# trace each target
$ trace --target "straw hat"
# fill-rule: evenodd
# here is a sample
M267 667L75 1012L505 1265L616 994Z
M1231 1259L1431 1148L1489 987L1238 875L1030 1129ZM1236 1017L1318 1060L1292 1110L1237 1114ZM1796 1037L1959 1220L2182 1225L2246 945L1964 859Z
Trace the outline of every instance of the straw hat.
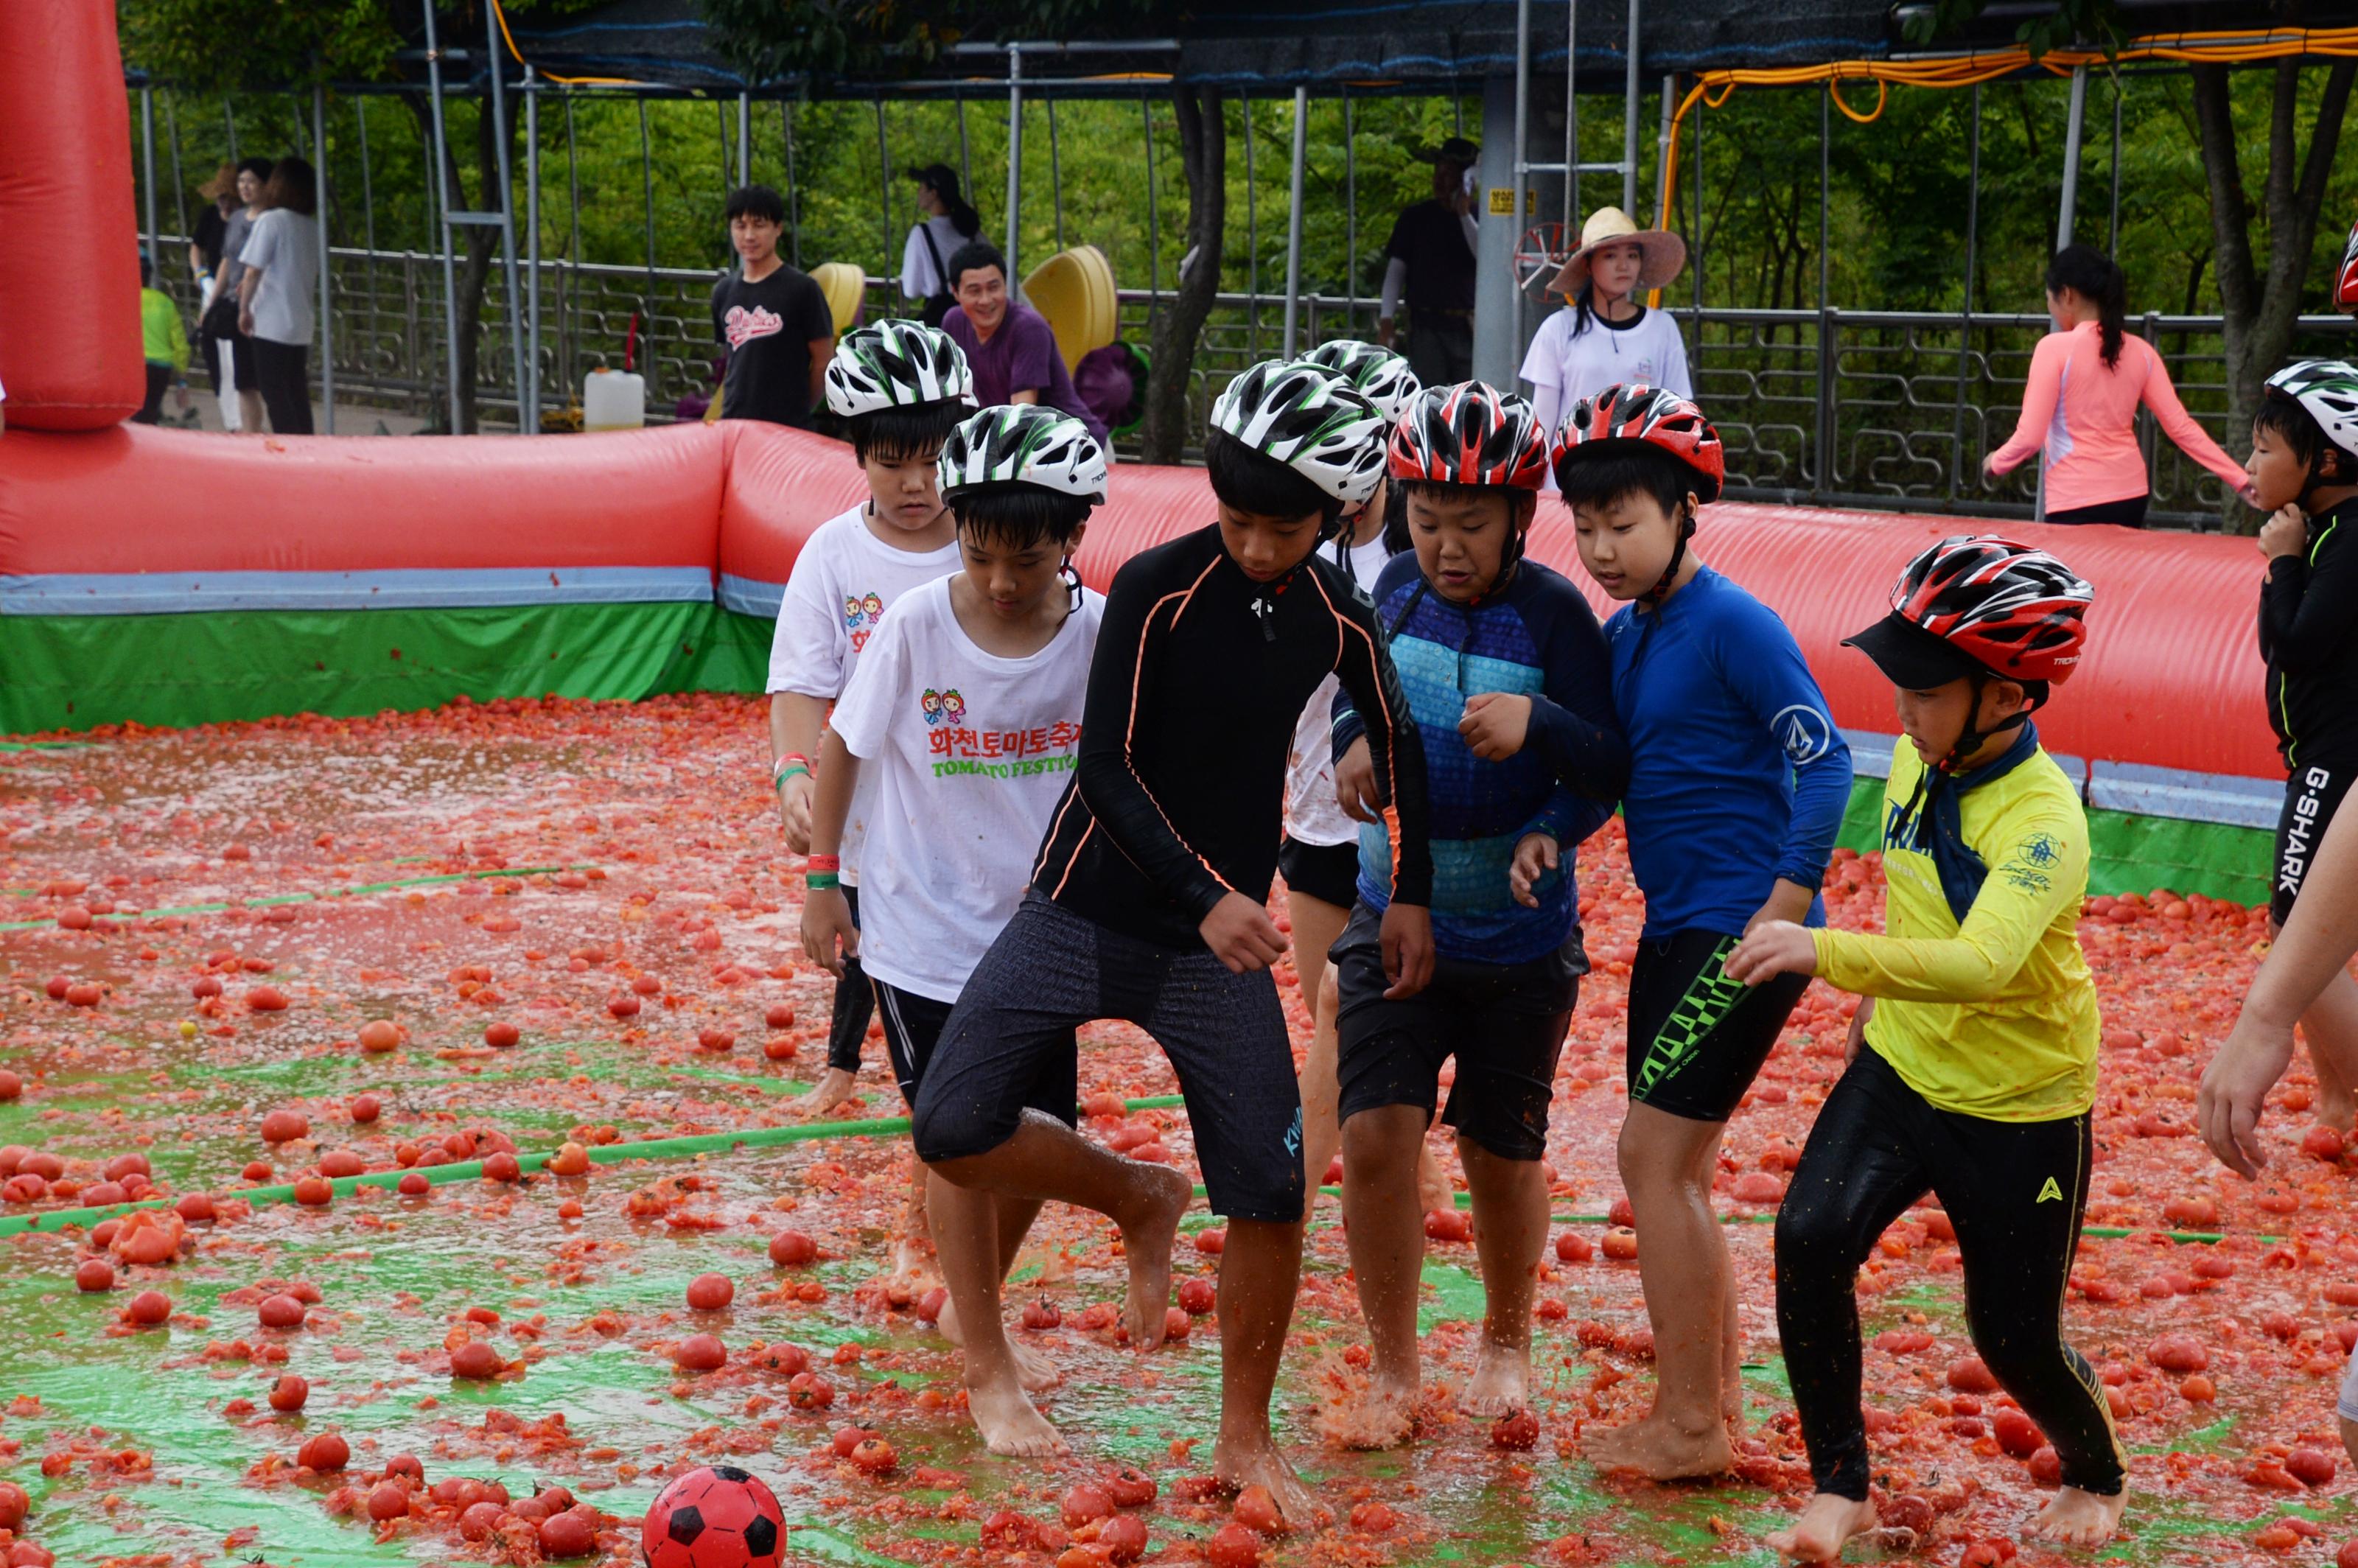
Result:
M217 200L222 196L235 193L236 169L234 163L223 161L214 177L197 187L197 194L207 200Z
M1653 289L1668 285L1683 268L1687 250L1681 236L1664 230L1640 230L1620 208L1608 206L1595 211L1583 224L1580 247L1566 261L1548 286L1550 291L1571 297L1589 281L1591 254L1606 245L1630 241L1638 242L1643 251L1643 265L1636 288Z

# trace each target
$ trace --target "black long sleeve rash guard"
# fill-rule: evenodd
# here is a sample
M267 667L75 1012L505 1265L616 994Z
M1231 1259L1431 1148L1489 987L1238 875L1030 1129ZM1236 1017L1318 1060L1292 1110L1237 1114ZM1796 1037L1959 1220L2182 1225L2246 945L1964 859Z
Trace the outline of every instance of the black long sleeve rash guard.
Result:
M1425 907L1432 897L1424 766L1421 746L1373 611L1343 568L1315 555L1273 583L1256 582L1235 565L1215 524L1137 556L1117 573L1106 603L1088 688L1075 779L1058 806L1034 867L1033 887L1065 907L1111 929L1179 949L1195 946L1202 920L1231 891L1265 903L1279 857L1288 754L1297 718L1326 674L1336 674L1365 722L1377 779L1394 820L1394 902Z

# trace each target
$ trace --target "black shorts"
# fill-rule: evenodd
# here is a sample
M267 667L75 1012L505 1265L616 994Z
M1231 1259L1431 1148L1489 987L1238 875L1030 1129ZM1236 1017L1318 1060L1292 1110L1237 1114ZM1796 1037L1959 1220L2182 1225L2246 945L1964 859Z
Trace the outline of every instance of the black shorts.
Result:
M2303 764L2290 776L2275 840L2275 864L2271 914L2279 925L2288 919L2321 840L2358 768L2339 764Z
M875 1014L875 989L854 956L843 957L843 971L834 987L828 1036L827 1066L856 1076L860 1069L867 1030ZM859 891L855 884L846 883L841 886L854 929L859 927Z
M956 1005L897 988L871 977L889 1058L905 1101L914 1108L921 1081ZM1077 1120L1077 1031L1068 1031L1063 1052L1048 1054L1024 1101L1026 1108L1040 1109L1072 1126Z
M1348 911L1356 902L1360 862L1357 844L1314 845L1288 836L1282 841L1278 867L1288 892L1303 893Z
M1119 933L1062 907L1036 892L1029 893L973 973L944 1028L918 1091L914 1115L916 1152L928 1165L988 1153L1014 1135L1040 1082L1070 1056L1076 1026L1098 1019L1120 1019L1142 1028L1160 1044L1178 1079L1211 1209L1228 1217L1293 1225L1302 1218L1304 1199L1301 1110L1290 1040L1273 978L1268 970L1236 975L1202 946L1183 950Z
M1544 1152L1554 1069L1586 965L1576 926L1563 947L1538 960L1498 966L1437 957L1431 983L1412 998L1389 1001L1380 941L1381 916L1360 903L1329 956L1338 980L1338 1123L1361 1111L1396 1105L1417 1105L1431 1121L1438 1098L1440 1068L1454 1054L1455 1073L1443 1123L1501 1160L1537 1162Z
M1641 940L1628 984L1627 1067L1629 1100L1691 1119L1724 1123L1734 1113L1809 982L1808 975L1785 975L1751 989L1725 977L1723 966L1740 936L1691 929L1657 940Z
M2147 494L2048 513L2044 520L2049 524L2061 525L2086 524L2113 524L2133 528L2143 528L2150 499Z

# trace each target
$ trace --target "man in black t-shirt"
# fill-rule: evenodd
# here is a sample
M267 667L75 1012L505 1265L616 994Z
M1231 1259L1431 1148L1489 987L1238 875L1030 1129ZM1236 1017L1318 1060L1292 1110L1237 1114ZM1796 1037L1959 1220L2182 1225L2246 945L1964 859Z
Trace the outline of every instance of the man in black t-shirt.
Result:
M822 395L824 373L832 354L836 325L820 287L806 274L779 259L776 249L785 219L783 200L774 189L755 184L733 190L726 206L732 242L741 266L715 284L710 303L717 340L729 351L719 417L760 420L808 428L813 409Z
M1466 138L1452 135L1426 157L1434 164L1432 199L1407 208L1398 217L1389 238L1378 326L1379 340L1386 348L1393 346L1397 308L1404 297L1411 317L1405 354L1423 385L1453 384L1471 378L1476 270L1476 225L1466 176L1479 156L1479 146Z

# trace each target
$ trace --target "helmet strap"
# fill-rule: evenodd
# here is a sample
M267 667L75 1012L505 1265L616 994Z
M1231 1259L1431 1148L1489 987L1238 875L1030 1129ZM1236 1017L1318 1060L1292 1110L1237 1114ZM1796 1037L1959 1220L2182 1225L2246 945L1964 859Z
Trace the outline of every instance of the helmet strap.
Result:
M1058 574L1065 585L1068 597L1068 614L1078 612L1083 603L1083 585L1070 555L1065 555L1060 564Z
M1688 539L1695 533L1696 522L1693 509L1686 509L1682 516L1674 546L1665 568L1654 586L1639 597L1648 606L1658 607L1667 598L1673 581L1683 565Z

